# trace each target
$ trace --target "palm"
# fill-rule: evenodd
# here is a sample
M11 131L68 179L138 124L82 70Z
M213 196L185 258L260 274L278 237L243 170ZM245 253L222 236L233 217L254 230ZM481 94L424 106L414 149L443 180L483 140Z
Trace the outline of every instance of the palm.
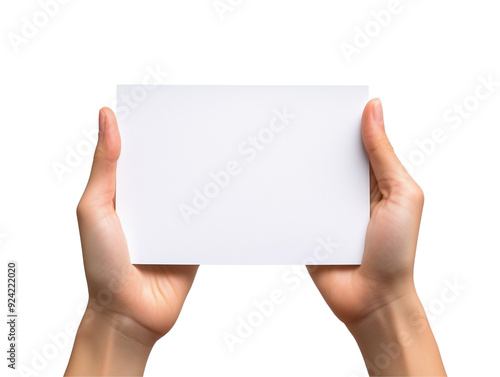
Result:
M144 265L133 267L134 275L133 282L124 300L128 302L127 308L137 308L130 315L145 327L149 327L158 334L164 334L169 331L174 324L179 314L184 301L193 281L197 266Z
M177 318L195 275L198 266L144 265L131 265L126 240L117 215L112 207L107 207L93 218L86 217L80 220L80 227L85 267L90 294L104 310L125 316L133 320L138 324L157 334L164 334L170 330ZM110 292L112 297L107 297Z
M412 286L412 275L416 244L423 202L421 191L396 158L385 135L381 136L377 129L372 128L370 113L365 110L363 117L363 140L370 155L370 218L365 239L365 247L361 266L308 266L312 278L328 304L339 318L345 323L358 319L370 313L389 299L395 299L404 292L393 287L405 287Z
M85 270L89 291L89 302L93 310L120 316L129 320L147 330L155 337L160 337L170 330L177 318L194 279L198 266L180 265L132 265L125 236L115 209L115 184L116 162L120 153L121 144L114 114L107 108L108 131L99 142L96 151L91 177L77 210Z

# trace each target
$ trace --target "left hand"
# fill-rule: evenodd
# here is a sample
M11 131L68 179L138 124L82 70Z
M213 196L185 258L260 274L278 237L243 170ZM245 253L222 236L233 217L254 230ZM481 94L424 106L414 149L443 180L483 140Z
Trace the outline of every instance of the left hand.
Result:
M80 351L80 356L85 359L85 343L90 343L88 339L96 336L95 343L96 348L108 349L111 344L99 344L103 339L103 333L96 334L92 328L98 328L108 334L110 342L125 341L121 348L144 349L148 355L154 343L171 329L177 319L183 304L193 282L198 266L190 265L131 265L126 239L115 209L116 168L121 148L121 142L116 118L112 110L103 107L99 114L99 135L89 181L77 209L77 214L80 232L84 265L89 294L89 302L76 339L73 353ZM72 356L67 372L80 374L104 373L104 371L83 371L76 366L85 364ZM110 367L105 373L131 373ZM128 363L130 358L124 354L122 358L122 366ZM83 338L88 340L78 343Z

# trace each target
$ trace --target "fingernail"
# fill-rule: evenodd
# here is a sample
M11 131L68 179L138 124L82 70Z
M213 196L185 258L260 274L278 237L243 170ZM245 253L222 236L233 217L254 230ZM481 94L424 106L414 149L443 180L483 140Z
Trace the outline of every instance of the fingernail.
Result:
M380 99L377 99L374 104L373 107L373 115L374 119L379 125L383 125L384 124L383 113L382 105Z
M102 134L104 132L106 120L106 116L105 112L101 109L99 113L99 132Z

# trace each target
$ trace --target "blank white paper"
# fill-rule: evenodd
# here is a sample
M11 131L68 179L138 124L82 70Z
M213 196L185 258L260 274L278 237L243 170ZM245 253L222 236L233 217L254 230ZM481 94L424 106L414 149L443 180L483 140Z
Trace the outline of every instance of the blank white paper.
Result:
M126 235L132 262L136 264L360 264L363 252L365 234L369 216L369 164L361 139L361 115L368 98L368 88L364 86L154 86L118 85L117 90L117 113L122 142L122 150L118 165L116 208Z

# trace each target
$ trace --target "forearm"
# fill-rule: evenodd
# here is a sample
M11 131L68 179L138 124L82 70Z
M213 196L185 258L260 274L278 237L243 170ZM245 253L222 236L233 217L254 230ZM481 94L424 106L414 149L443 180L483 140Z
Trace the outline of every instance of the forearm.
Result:
M363 355L370 376L446 376L446 375L437 344L431 330L424 310L416 294L409 297L404 297L381 308L376 312L357 323L348 325L349 329L355 338Z
M64 376L143 376L145 366L153 345L146 345L127 334L126 330L129 325L126 319L120 319L97 313L87 309L78 330L70 360Z

